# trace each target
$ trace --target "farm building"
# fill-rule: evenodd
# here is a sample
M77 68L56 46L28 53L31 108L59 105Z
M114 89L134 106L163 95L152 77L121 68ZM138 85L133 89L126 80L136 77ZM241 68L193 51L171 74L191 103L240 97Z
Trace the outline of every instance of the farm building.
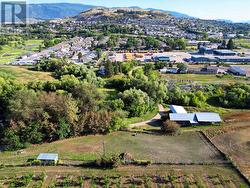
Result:
M169 117L171 121L173 121L177 122L182 125L194 125L211 124L223 122L219 114L215 113L203 112L187 113L185 109L181 106L170 105L170 111L173 112L169 114Z
M175 113L181 114L182 113L187 114L187 111L183 108L185 107L173 105L170 105L170 110L171 112L177 114Z
M56 165L59 159L58 154L48 153L41 153L37 158L37 160L41 161L41 164L46 165Z

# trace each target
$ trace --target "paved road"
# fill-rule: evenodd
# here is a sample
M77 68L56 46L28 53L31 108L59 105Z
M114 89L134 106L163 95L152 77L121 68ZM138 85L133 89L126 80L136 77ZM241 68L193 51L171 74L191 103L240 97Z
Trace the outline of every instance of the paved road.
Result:
M166 113L167 110L161 105L158 105L159 111L159 113L153 118L147 121L145 121L129 125L129 127L133 128L134 127L138 127L146 125L158 126L161 119L161 116L165 113Z

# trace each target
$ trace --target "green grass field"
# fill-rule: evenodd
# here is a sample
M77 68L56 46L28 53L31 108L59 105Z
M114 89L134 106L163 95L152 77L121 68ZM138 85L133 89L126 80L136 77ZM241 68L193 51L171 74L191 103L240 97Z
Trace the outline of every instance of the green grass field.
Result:
M51 73L45 72L41 72L28 70L28 67L12 66L0 65L0 76L4 77L5 78L9 78L16 79L20 81L25 83L30 81L41 80L51 80L55 79L51 76Z
M201 135L197 132L188 132L176 137L155 135L139 134L136 136L132 136L132 133L124 132L119 132L104 136L99 135L93 136L88 136L69 139L37 146L31 146L25 150L23 154L17 154L14 152L7 152L0 154L0 163L15 164L23 164L28 158L32 158L43 152L54 152L59 153L61 159L68 160L90 160L95 159L102 154L104 149L106 153L119 153L128 152L137 159L150 160L154 162L165 163L202 163L221 162L223 159L217 151L207 143ZM105 147L103 149L103 142Z
M220 78L215 75L211 75L193 74L163 74L162 76L165 78L172 79L185 83L185 82L189 82L206 83L226 84L233 83L239 83L237 82L244 83L250 83L250 79L245 79L242 77L226 77Z
M42 45L43 41L44 40L29 40L25 41L25 46L21 47L15 47L13 44L12 46L8 45L3 46L3 50L0 51L0 64L8 63L15 60L18 57L24 54L36 51L39 49L39 45Z
M236 45L244 48L250 49L250 39L235 39L235 41Z

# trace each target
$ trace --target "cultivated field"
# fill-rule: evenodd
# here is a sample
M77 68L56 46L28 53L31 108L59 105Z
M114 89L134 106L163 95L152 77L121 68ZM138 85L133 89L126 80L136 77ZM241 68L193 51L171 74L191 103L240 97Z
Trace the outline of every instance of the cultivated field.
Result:
M234 161L246 175L250 180L250 128L245 128L247 129L243 129L226 133L221 135L215 136L212 140L216 145L218 147L225 153L233 159Z
M4 169L0 170L0 186L5 187L20 187L21 184L24 187L87 187L125 187L129 188L136 187L140 188L147 187L171 187L182 188L187 187L198 188L202 187L227 188L248 188L247 184L235 172L231 167L222 165L204 166L197 165L185 166L164 165L160 166L153 166L145 167L125 166L114 170L110 170L88 169L80 167L40 167L39 169L35 167L30 167L15 169L11 168L5 172Z

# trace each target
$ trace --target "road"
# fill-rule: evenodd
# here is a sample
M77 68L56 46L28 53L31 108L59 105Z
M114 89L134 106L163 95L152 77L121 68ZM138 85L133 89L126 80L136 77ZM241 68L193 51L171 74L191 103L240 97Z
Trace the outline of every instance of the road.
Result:
M161 116L165 114L164 113L168 112L167 111L160 103L158 106L159 110L159 112L156 116L149 120L133 124L129 125L130 128L138 127L146 125L158 126L161 119Z

